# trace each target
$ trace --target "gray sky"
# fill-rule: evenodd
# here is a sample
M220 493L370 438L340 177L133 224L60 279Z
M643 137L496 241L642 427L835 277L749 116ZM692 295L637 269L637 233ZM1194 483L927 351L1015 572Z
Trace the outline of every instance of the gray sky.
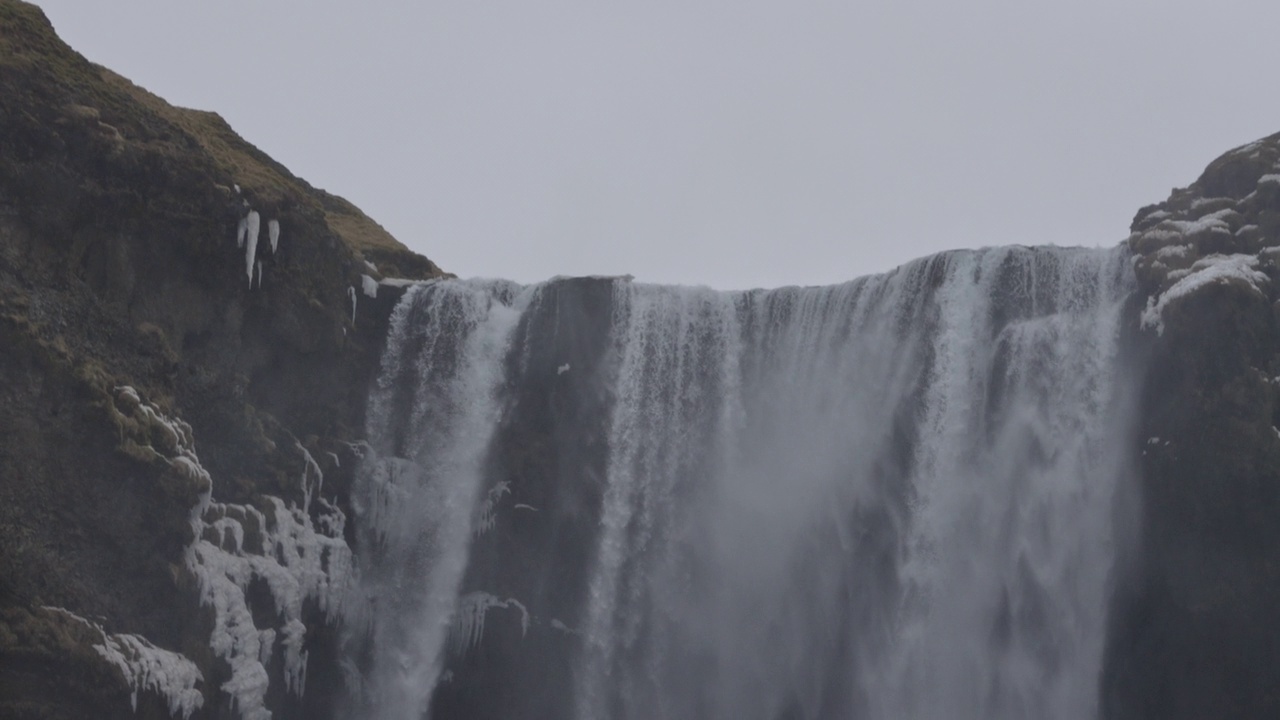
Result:
M858 2L727 0L539 0L427 2L218 2L38 0L63 38L88 58L112 68L175 104L218 111L247 139L315 185L351 199L404 242L455 273L533 281L559 274L634 274L638 279L731 288L839 282L947 248L1008 244L1112 245L1124 238L1134 211L1192 180L1219 153L1280 129L1280 94L1273 86L1280 48L1267 34L1280 24L1280 3L1270 0L1053 0L865 0Z

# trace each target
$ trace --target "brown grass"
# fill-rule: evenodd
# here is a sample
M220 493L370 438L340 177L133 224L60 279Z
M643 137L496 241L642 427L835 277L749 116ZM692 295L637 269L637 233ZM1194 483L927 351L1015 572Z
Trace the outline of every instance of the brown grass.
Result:
M120 136L121 143L138 143L167 154L192 155L192 162L212 163L214 168L232 179L260 209L287 204L311 209L324 218L330 229L361 256L397 259L396 266L430 268L428 275L442 274L438 267L408 249L381 226L345 199L315 188L237 134L218 113L177 107L112 71L93 64L62 42L40 8L19 0L0 0L0 74L30 79L19 84L23 91L34 95L32 102L59 107L66 122L96 122L106 133Z

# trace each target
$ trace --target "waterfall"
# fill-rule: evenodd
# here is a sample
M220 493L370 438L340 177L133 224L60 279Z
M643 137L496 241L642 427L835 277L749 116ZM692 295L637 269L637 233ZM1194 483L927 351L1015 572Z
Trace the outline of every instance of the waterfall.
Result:
M413 287L393 314L382 372L370 402L368 423L371 441L353 501L359 519L360 579L345 620L364 635L369 684L361 690L370 700L371 717L388 720L422 716L441 669L441 656L466 563L484 451L496 420L502 363L525 297L510 283L471 284L443 282Z
M1121 355L1121 328L1132 281L1125 251L1015 247L946 253L838 286L733 292L640 284L625 279L555 280L537 287L451 281L415 287L396 309L381 377L370 405L370 450L356 495L362 580L348 614L354 671L367 697L356 717L746 718L1063 718L1096 718L1100 672L1121 512L1116 499L1132 469L1132 403L1137 369ZM451 652L445 640L463 617L467 641Z

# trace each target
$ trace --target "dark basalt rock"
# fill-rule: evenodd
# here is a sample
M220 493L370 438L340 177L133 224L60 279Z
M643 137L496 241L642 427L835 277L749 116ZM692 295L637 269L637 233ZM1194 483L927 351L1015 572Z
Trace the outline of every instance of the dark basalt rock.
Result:
M613 308L613 282L602 278L577 278L548 284L517 329L516 336L540 338L528 346L528 356L514 351L508 361L513 400L491 443L499 451L486 472L491 490L506 482L499 501L508 520L475 538L462 592L485 592L500 598L519 598L525 607L491 609L482 642L450 657L447 668L452 680L441 685L433 697L433 716L445 718L571 717L574 709L564 704L572 695L571 667L577 643L573 634L584 613L587 581L596 541L608 459L607 446L613 368L608 330ZM529 613L529 626L522 627L523 612ZM583 435L569 432L571 428L589 429Z
M1265 178L1280 160L1279 134L1224 154L1189 188L1174 191L1169 200L1138 212L1132 240L1143 295L1155 295L1177 282L1176 269L1189 269L1213 253L1257 256L1256 266L1268 279L1254 284L1231 279L1212 283L1168 305L1163 314L1163 332L1149 327L1143 334L1149 366L1142 401L1140 438L1143 442L1141 485L1142 520L1132 561L1116 578L1118 589L1104 674L1103 705L1108 718L1280 718L1280 429L1280 319L1275 310L1280 293L1280 270L1270 249L1280 245L1280 184ZM1226 227L1163 235L1149 231L1183 221L1192 222L1218 212ZM1158 257L1159 248L1183 244L1188 248L1172 269Z
M375 372L395 291L373 301L362 294L362 275L442 276L435 264L407 250L348 202L306 184L240 138L216 115L175 108L75 53L59 40L38 7L14 0L0 0L0 718L135 717L123 678L92 649L95 634L43 606L66 608L114 633L138 634L195 662L204 675L202 717L230 716L229 697L219 689L229 670L208 648L211 620L184 565L184 549L192 541L189 515L201 491L172 466L143 452L114 416L116 386L130 385L166 413L191 423L201 462L214 478L215 500L263 506L266 495L298 500L303 460L294 443L307 447L326 473L325 496L343 504L356 459L346 443L361 438L367 383ZM339 686L333 634L315 608L308 609L309 693L304 701L284 694L277 657L269 705L287 716L324 717ZM235 232L247 203L263 215L258 257L265 264L261 286L250 288ZM141 691L137 717L169 717L164 701L153 692ZM278 254L267 252L267 219L278 219L282 230ZM349 287L360 299L353 324ZM253 608L274 616L268 599Z

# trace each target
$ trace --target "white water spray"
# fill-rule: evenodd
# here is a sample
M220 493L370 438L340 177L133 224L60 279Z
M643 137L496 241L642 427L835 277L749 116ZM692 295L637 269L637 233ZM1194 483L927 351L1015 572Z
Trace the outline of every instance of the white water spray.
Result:
M444 650L473 531L473 510L481 493L481 464L500 409L501 366L527 294L518 296L515 285L447 281L412 287L394 314L380 382L371 399L368 422L372 450L353 500L361 528L360 579L345 619L348 626L366 634L368 675L362 680L369 718L391 720L423 717L442 668Z
M1133 283L1124 251L1013 248L947 253L839 286L731 293L613 281L612 318L574 310L608 332L607 373L555 363L553 373L525 375L531 348L554 339L514 330L525 307L546 314L545 327L561 328L561 309L538 306L539 290L498 283L441 282L414 288L395 310L380 382L370 404L370 438L375 450L357 494L363 580L347 621L366 642L352 661L364 669L365 717L421 719L431 705L450 625L468 628L467 646L483 647L483 612L500 598L522 611L521 642L574 642L572 683L562 691L579 720L899 718L1062 719L1095 718L1114 550L1117 487L1130 471L1133 378L1119 352L1122 314ZM601 468L598 522L577 606L545 607L483 587L461 587L470 547L507 521L484 504L485 492L523 492L481 476L509 400L524 383L605 383L609 399L607 460ZM532 717L517 698L504 701L510 717ZM558 437L590 437L587 426L565 426ZM503 578L500 554L482 577ZM550 522L557 508L539 504L538 522ZM455 617L460 597L471 598L470 613ZM544 625L557 640L533 639ZM600 422L566 416L553 422Z

